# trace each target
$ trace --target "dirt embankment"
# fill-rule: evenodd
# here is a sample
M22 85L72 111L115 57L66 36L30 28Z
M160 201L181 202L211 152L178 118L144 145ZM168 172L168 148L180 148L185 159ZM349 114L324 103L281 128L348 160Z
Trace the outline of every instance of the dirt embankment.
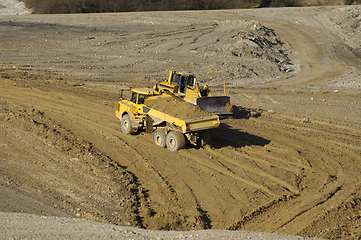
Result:
M360 175L361 171L360 88L359 29L360 6L346 7L239 10L219 11L64 15L5 16L0 20L1 87L0 129L1 189L39 202L32 211L45 212L125 225L139 226L149 229L179 230L224 229L257 231L325 238L358 239L361 235ZM143 133L133 136L123 134L114 112L120 89L132 86L152 86L166 76L167 70L173 68L196 73L198 79L210 85L214 93L221 92L224 80L234 108L234 117L222 118L220 127L211 131L212 146L198 149L191 146L174 153L153 145L151 135ZM18 206L3 205L1 211L29 211ZM347 28L350 21L353 27Z

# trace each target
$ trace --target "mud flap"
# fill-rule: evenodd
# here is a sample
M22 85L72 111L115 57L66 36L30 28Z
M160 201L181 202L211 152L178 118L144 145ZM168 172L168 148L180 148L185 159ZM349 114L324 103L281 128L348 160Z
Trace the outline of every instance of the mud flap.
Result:
M197 101L197 106L198 106L202 109L213 114L220 115L228 115L233 114L232 109L232 107L230 103L230 97L226 96L216 96L212 97L208 97L198 98Z
M146 124L145 128L146 132L147 133L152 133L153 131L153 126L154 120L148 115L147 114L145 118Z
M197 141L197 147L199 148L203 147L207 145L211 145L211 138L209 130L205 130L201 132L200 131L199 137Z

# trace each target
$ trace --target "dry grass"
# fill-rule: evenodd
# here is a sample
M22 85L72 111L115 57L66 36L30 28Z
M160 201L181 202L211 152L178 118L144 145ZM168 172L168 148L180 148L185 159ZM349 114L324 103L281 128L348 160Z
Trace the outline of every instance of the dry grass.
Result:
M204 10L227 9L235 9L265 7L290 7L313 6L325 6L344 5L361 4L361 0L180 0L175 2L168 0L135 0L131 1L127 0L48 0L24 0L28 8L32 8L34 13L44 14L53 13L82 13L121 12L152 11L164 11L187 10Z

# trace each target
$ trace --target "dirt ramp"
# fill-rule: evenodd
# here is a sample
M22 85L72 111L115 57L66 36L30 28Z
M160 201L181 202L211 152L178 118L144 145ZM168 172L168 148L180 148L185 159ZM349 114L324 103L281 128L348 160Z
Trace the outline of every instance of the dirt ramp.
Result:
M7 160L1 165L5 171L3 176L11 186L50 205L70 215L99 221L123 224L142 225L137 216L138 208L145 203L140 203L145 199L134 175L102 153L90 143L79 139L74 134L46 116L44 112L34 109L29 109L14 102L3 99L0 114L1 128L8 140L2 147L2 154ZM104 204L108 207L103 208Z

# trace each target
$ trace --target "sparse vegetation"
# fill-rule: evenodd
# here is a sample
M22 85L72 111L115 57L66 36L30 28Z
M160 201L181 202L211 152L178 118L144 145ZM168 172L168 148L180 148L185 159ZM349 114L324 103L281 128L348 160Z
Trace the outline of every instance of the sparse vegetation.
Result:
M32 8L34 13L44 14L53 13L89 13L112 12L124 12L147 11L164 11L187 10L205 10L228 9L250 8L263 7L291 7L304 6L327 5L342 5L361 4L361 0L280 0L180 0L176 1L166 0L24 0L28 8Z
M103 12L123 12L146 11L163 11L186 10L208 10L221 9L242 8L246 8L259 6L258 0L255 1L251 0L241 0L243 1L235 0L181 0L177 1L163 0L135 0L131 1L127 0L56 0L24 0L28 7L33 8L35 13L88 13L92 12L96 13Z

